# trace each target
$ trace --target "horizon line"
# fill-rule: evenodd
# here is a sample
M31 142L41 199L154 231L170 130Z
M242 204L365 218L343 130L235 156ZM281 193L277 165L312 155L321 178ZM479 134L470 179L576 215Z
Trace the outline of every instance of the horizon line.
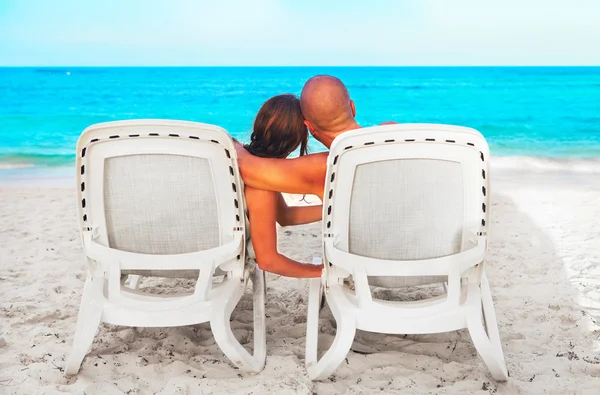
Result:
M348 68L366 68L370 67L375 68L433 68L437 67L452 68L462 68L471 67L475 68L496 67L524 67L580 67L600 67L600 63L592 65L584 64L579 65L575 64L555 64L523 65L515 64L513 65L0 65L0 68L306 68L325 67Z

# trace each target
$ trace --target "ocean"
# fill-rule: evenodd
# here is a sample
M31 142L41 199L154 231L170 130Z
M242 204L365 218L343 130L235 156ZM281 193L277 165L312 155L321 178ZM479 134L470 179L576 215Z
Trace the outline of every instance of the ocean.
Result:
M262 103L271 96L283 93L299 94L305 81L315 74L330 74L339 77L347 86L356 104L358 121L363 127L389 120L405 123L439 123L469 126L481 131L489 142L492 156L503 157L514 166L565 167L587 170L600 166L600 67L261 67L89 68L61 67L57 68L0 68L0 177L19 177L24 174L58 174L73 165L76 140L81 132L90 124L115 120L141 118L162 118L198 121L222 126L241 141L248 141L254 117ZM312 152L324 151L323 147L314 140L309 144Z

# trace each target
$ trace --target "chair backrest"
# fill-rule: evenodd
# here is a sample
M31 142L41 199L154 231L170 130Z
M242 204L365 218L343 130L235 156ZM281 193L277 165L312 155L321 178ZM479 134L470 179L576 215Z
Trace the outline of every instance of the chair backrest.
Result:
M400 124L367 128L347 132L337 137L332 145L328 161L328 170L324 201L323 231L325 235L334 237L336 248L355 255L388 260L423 260L456 254L467 247L470 233L477 234L486 233L489 213L488 166L489 149L483 135L472 129L448 125Z
M197 252L215 248L232 240L234 229L244 227L244 203L233 141L224 129L211 125L191 122L159 120L133 120L97 124L86 129L79 139L77 164L78 172L79 219L82 229L94 230L97 243L118 250L142 254L171 255Z

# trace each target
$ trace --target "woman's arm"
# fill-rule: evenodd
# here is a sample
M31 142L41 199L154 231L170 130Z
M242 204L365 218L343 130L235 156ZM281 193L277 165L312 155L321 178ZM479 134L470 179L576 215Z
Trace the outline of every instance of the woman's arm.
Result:
M305 224L318 221L322 219L322 204L318 205L304 206L288 206L282 194L277 192L277 221L280 226L287 226Z
M246 201L249 213L250 229L253 247L256 254L256 259L260 268L266 271L285 276L300 278L315 278L321 276L323 265L302 264L286 257L277 251L277 240L276 225L278 193L270 191L261 190L246 186L245 191Z

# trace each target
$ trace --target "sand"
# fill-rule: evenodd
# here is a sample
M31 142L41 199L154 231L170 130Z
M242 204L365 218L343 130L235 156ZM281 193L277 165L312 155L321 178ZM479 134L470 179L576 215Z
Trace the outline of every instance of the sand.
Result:
M269 275L267 279L267 339L268 355L265 370L253 376L234 369L215 344L208 324L174 328L132 328L103 325L77 377L65 378L61 370L71 345L86 270L76 222L74 189L64 188L6 186L0 189L0 394L53 394L57 393L98 394L352 394L385 393L426 394L600 394L600 194L600 176L583 173L499 170L493 174L491 243L487 270L495 301L501 336L510 376L508 383L495 383L476 353L466 330L436 335L386 335L358 331L353 349L332 378L322 382L311 382L306 375L303 358L306 314L307 281ZM308 262L320 253L320 224L279 229L280 251L296 259ZM247 339L251 333L251 300L249 292L232 315L237 338ZM336 333L331 314L326 308L321 323L325 341ZM142 286L185 288L190 281L174 280L164 285L153 279L142 281ZM437 291L427 288L409 290L407 296ZM298 202L297 195L288 200Z

